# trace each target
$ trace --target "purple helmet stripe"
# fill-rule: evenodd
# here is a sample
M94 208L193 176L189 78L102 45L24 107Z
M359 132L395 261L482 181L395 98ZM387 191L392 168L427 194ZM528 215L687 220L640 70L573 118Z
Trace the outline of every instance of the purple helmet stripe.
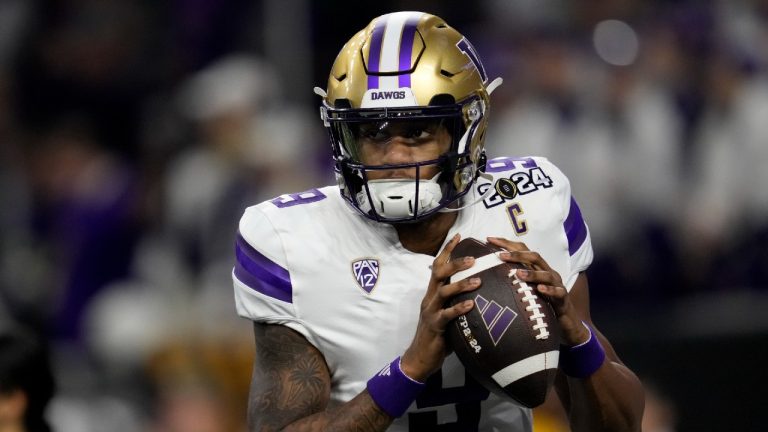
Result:
M386 28L386 19L382 19L380 18L375 25L371 39L368 60L368 89L374 89L379 87L379 76L373 74L379 72L381 53L384 33Z
M292 303L292 287L289 272L257 251L238 233L236 241L236 260L234 272L236 277L246 285L258 292L283 301Z
M416 29L420 16L415 16L408 19L406 22L402 32L399 56L399 66L398 70L401 72L407 71L411 69L411 60ZM398 79L399 87L411 87L411 73L399 75Z
M587 236L587 228L578 205L572 196L569 213L563 224L566 234L568 242L569 254L574 255L584 242Z

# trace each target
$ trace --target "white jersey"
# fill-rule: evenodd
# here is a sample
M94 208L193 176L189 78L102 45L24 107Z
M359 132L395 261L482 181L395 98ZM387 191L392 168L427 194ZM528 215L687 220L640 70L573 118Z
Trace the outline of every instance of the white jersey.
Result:
M420 304L429 283L433 256L409 252L400 243L392 225L374 222L354 212L342 198L337 187L327 187L298 194L285 195L247 209L240 223L236 249L237 259L233 274L237 313L254 321L284 325L300 333L323 354L331 374L331 398L344 403L366 389L366 382L384 366L403 353L412 341L419 317ZM494 177L492 182L482 178L473 187L475 196L495 188L484 200L460 211L446 241L456 233L484 241L489 235L523 242L542 256L561 276L569 290L579 274L592 262L592 250L587 227L571 194L568 179L547 159L536 157L524 158L499 158L489 161L486 171ZM439 425L464 431L531 431L531 411L488 392L467 375L455 355L450 355L440 370L429 379L425 390L402 417L393 422L390 431L428 431Z

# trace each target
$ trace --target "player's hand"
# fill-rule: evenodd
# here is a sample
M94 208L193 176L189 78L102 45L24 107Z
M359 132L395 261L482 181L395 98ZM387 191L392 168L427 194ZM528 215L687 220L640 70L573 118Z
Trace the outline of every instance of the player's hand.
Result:
M473 306L473 301L469 300L462 302L450 307L445 307L447 300L459 293L477 289L482 282L477 278L468 278L455 283L448 283L449 278L457 272L470 268L474 263L474 257L450 259L451 253L461 238L457 233L433 261L431 277L427 291L422 301L419 321L413 341L401 358L401 368L406 375L416 380L423 382L433 373L438 370L449 352L444 337L444 333L447 326L453 319L469 311Z
M526 265L529 270L517 269L517 276L520 280L534 286L538 292L551 304L558 318L564 344L573 346L588 341L589 333L581 323L584 318L579 316L571 300L559 274L549 266L539 253L529 250L524 243L495 237L488 237L489 243L502 248L509 252L499 254L502 261L520 263Z

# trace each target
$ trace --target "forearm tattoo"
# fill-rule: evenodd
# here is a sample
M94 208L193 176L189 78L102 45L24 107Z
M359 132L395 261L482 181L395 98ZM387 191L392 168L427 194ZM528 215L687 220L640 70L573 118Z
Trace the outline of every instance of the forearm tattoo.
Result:
M323 356L299 334L284 326L255 324L256 353L248 409L249 427L251 431L318 431L323 430L346 431L383 431L393 421L377 407L366 391L345 404L330 404L330 377Z
M313 347L297 333L283 326L258 324L254 326L256 350L248 411L251 430L269 431L278 430L297 419L323 410L327 404L330 390L330 382L322 360Z

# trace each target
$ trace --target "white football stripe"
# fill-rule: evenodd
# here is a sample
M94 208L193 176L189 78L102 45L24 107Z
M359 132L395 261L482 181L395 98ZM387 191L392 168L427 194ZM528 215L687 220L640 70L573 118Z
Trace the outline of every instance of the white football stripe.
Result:
M548 369L555 369L558 367L559 351L554 350L529 357L525 359L521 360L502 369L492 375L493 380L502 387L504 387L518 380L538 372Z
M456 282L467 278L498 265L504 263L495 252L475 259L474 265L468 269L460 271L455 274L451 277L451 283Z

